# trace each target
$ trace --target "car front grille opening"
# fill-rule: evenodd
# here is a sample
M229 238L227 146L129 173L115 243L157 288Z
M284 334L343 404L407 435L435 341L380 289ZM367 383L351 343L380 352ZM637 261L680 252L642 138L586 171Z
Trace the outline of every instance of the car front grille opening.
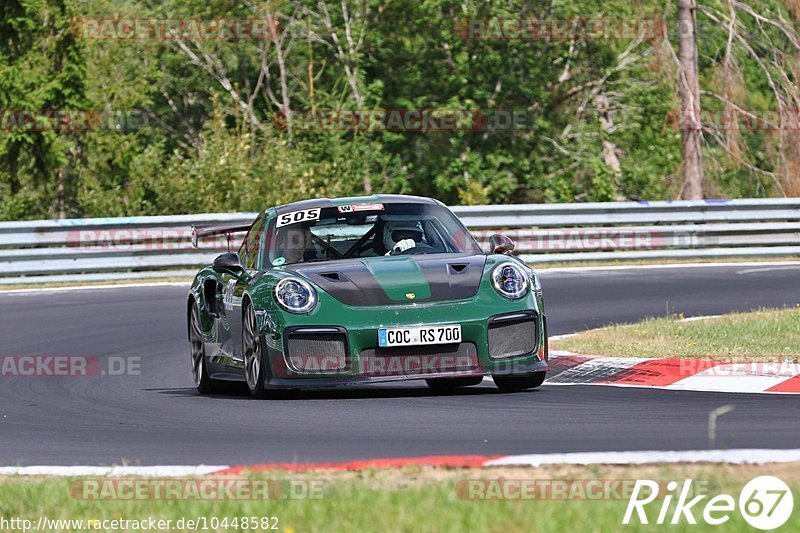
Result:
M521 320L507 321L498 321L490 323L488 331L489 358L498 359L516 357L530 354L534 352L537 346L537 336L538 330L536 322L533 318L526 318Z
M341 333L321 334L289 334L287 341L287 361L294 370L305 372L324 372L340 370L347 368L346 345L346 335Z

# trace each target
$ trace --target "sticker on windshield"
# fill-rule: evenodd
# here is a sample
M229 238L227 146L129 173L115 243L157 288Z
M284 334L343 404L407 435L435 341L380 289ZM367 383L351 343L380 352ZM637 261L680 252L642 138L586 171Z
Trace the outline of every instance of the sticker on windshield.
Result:
M321 211L319 207L310 209L285 213L277 217L276 229L288 225L303 222L319 220Z
M356 204L340 206L337 207L339 213L349 213L356 212L384 210L384 205L381 203L364 203L360 204Z
M272 265L277 267L278 266L282 266L284 263L285 265L286 259L283 257L278 257L272 261Z

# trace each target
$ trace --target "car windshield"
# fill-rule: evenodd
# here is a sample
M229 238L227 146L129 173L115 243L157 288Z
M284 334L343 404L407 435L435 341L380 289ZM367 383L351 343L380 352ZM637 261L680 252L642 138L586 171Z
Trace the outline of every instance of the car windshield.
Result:
M437 204L405 203L371 203L344 206L299 210L281 214L270 224L267 260L273 266L306 262L313 262L352 258L384 256L388 253L409 255L443 253L481 253L480 248L472 236L449 210Z

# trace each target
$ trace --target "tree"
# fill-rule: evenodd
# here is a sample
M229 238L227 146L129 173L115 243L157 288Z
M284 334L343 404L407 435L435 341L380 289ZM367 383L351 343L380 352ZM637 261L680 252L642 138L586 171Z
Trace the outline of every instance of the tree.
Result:
M23 186L22 177L29 177L28 191L33 205L27 204L39 216L65 217L74 200L74 184L78 174L85 139L77 132L59 126L56 114L77 118L87 110L85 60L81 44L75 37L70 26L74 11L70 0L61 0L50 3L10 1L3 4L3 15L0 19L0 99L0 107L10 116L30 112L37 117L37 127L10 127L0 137L0 179L6 178L12 194L20 193Z
M683 163L682 161L683 185L680 198L688 200L703 199L703 173L701 145L702 126L700 120L700 93L698 77L696 10L695 0L678 0L679 57L679 91L682 111L681 118Z

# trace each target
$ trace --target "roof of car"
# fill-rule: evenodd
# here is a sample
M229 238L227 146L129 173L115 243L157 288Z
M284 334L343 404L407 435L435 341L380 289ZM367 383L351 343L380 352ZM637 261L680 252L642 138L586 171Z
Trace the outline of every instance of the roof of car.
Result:
M437 204L436 200L430 198L417 196L393 194L377 194L369 196L349 197L335 198L331 199L323 198L304 200L274 207L278 214L306 209L331 207L347 205L374 203L381 203L385 204L400 203Z

